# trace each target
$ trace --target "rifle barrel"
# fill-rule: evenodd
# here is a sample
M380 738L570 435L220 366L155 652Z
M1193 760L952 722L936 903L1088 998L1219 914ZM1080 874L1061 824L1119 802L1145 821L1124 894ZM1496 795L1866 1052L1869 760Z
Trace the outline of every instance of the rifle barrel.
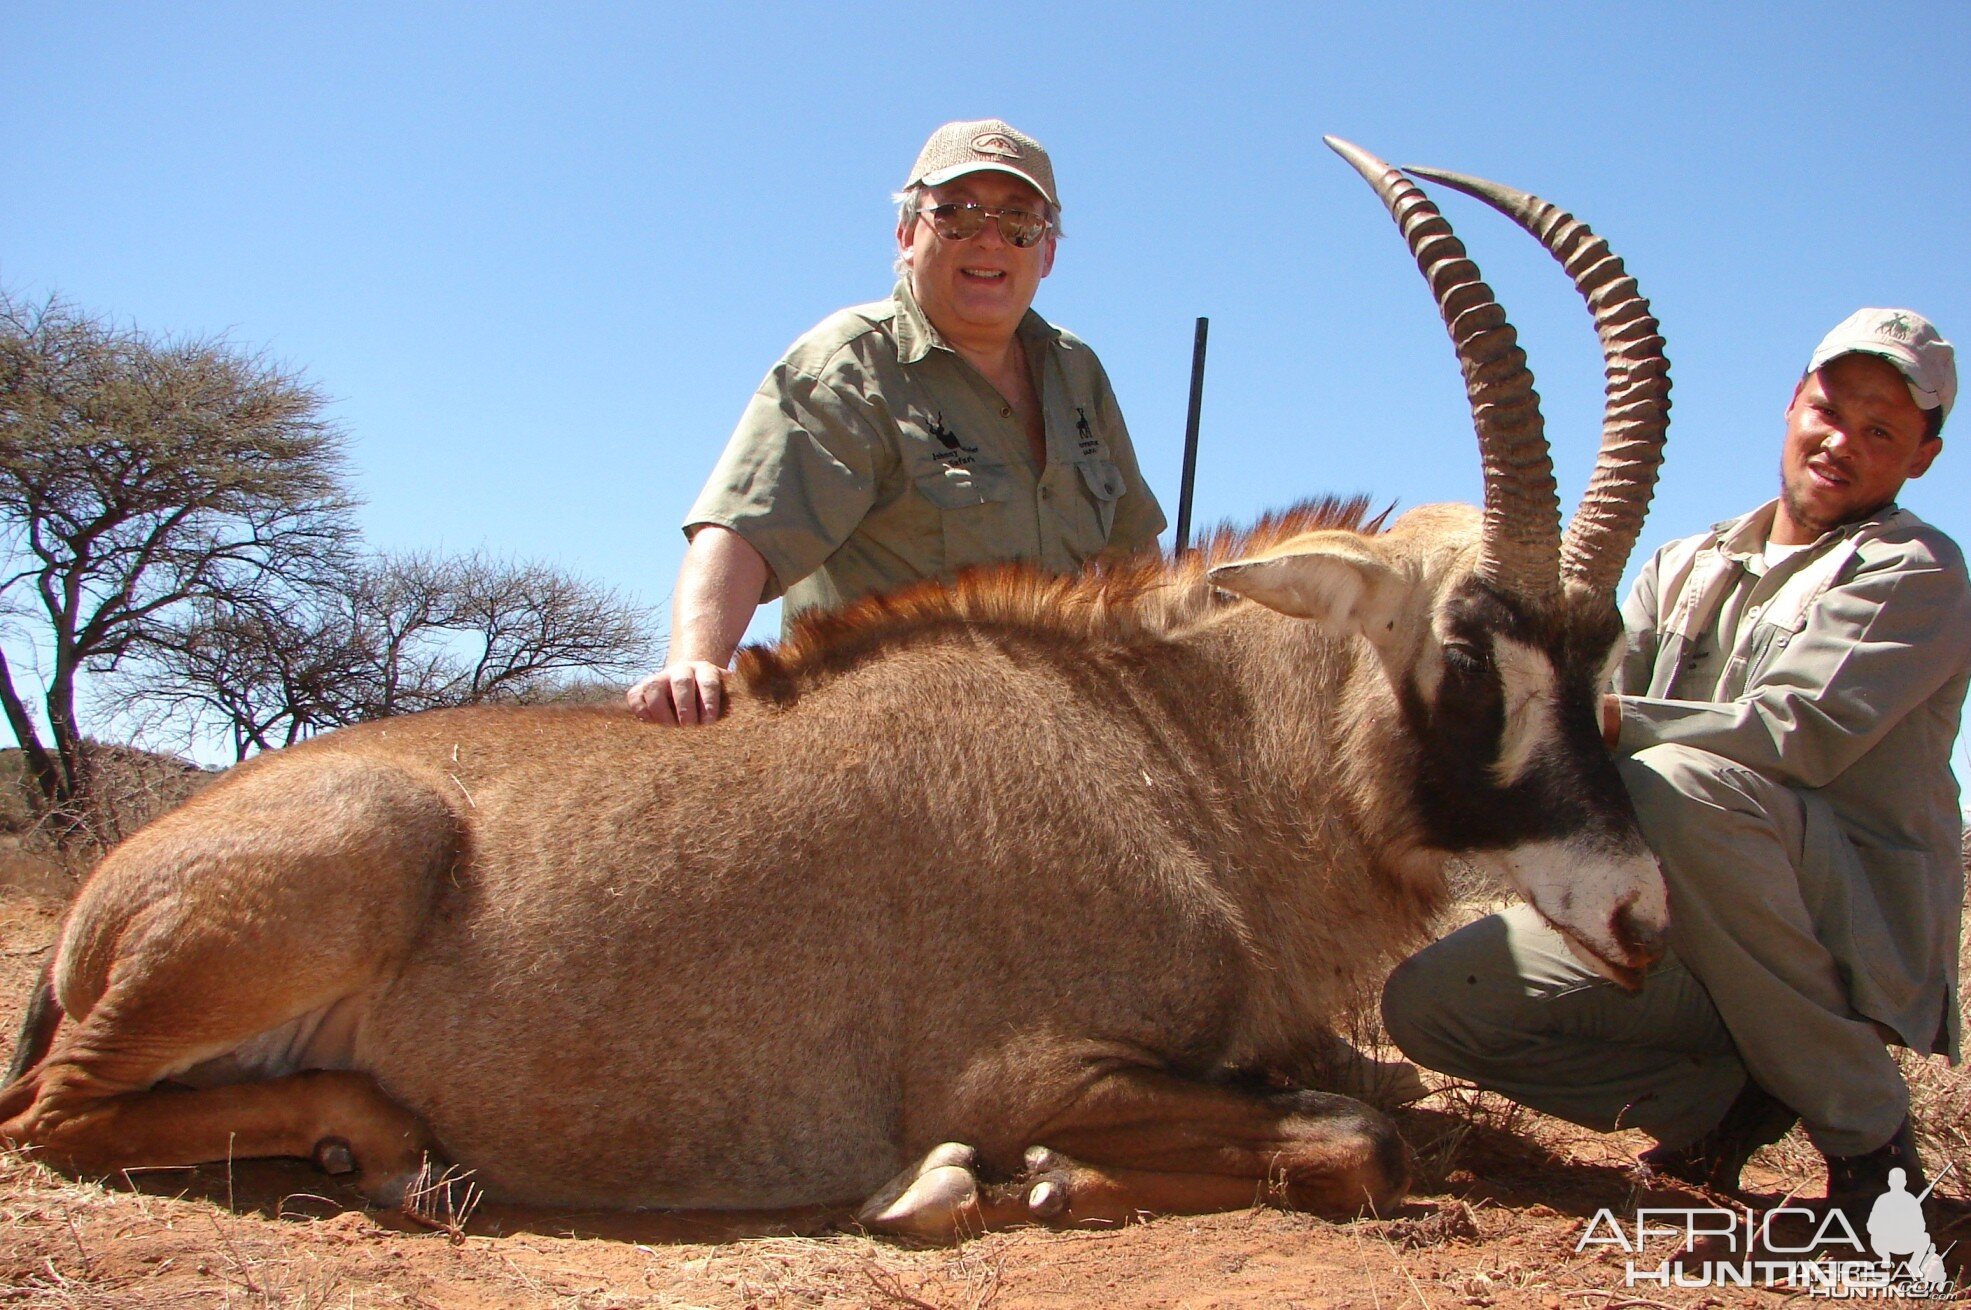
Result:
M1176 535L1176 553L1180 558L1190 550L1189 536L1195 478L1208 328L1208 318L1200 316L1196 322Z

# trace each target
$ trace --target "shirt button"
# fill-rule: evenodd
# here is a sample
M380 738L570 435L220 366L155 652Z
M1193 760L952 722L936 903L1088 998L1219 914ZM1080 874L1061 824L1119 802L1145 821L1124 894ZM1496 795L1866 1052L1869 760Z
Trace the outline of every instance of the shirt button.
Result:
M1013 411L1010 406L1002 406L999 412L1000 412L1001 417L1010 417Z
M1047 500L1051 500L1051 488L1046 486L1041 486L1039 493L1040 497L1043 501Z

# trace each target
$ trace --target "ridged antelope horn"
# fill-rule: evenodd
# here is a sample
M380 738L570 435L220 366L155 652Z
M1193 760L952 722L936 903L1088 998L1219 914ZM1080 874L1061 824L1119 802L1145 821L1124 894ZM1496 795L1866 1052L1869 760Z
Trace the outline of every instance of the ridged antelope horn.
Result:
M1396 169L1351 143L1327 135L1323 141L1356 168L1387 205L1435 296L1463 370L1484 470L1484 526L1479 575L1514 593L1541 598L1559 589L1559 502L1537 394L1516 333L1460 241L1431 201Z
M1653 493L1667 434L1670 380L1658 321L1619 257L1584 223L1539 197L1475 177L1434 169L1407 166L1404 171L1444 184L1490 204L1534 236L1560 262L1591 309L1605 358L1605 408L1600 452L1586 492L1562 539L1561 564L1562 577L1612 597L1637 539Z

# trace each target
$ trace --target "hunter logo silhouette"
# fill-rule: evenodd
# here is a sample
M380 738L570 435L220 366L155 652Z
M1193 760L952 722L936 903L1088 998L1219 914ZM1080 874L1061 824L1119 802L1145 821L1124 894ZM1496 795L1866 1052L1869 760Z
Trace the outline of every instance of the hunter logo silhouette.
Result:
M1942 1284L1945 1280L1943 1261L1928 1232L1922 1205L1935 1184L1925 1188L1921 1195L1912 1195L1907 1188L1907 1172L1901 1168L1891 1168L1888 1177L1888 1188L1873 1204L1866 1225L1870 1247L1881 1262L1902 1270L1910 1279L1923 1284Z

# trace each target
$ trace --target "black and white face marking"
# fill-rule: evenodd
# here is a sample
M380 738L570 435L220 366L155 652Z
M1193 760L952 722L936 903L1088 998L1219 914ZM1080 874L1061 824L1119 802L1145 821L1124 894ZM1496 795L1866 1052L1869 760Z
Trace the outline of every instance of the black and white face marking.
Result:
M1557 730L1556 706L1561 691L1559 676L1546 652L1504 633L1493 635L1492 658L1500 682L1503 722L1497 758L1492 765L1492 775L1500 786L1510 788L1522 779L1537 754L1553 739Z
M1642 969L1660 953L1668 913L1660 874L1637 829L1632 806L1599 733L1599 698L1610 653L1622 634L1618 615L1568 603L1536 608L1473 579L1451 593L1434 619L1439 665L1422 668L1403 694L1403 710L1416 742L1415 802L1430 843L1491 865L1603 972L1624 985L1638 985Z

